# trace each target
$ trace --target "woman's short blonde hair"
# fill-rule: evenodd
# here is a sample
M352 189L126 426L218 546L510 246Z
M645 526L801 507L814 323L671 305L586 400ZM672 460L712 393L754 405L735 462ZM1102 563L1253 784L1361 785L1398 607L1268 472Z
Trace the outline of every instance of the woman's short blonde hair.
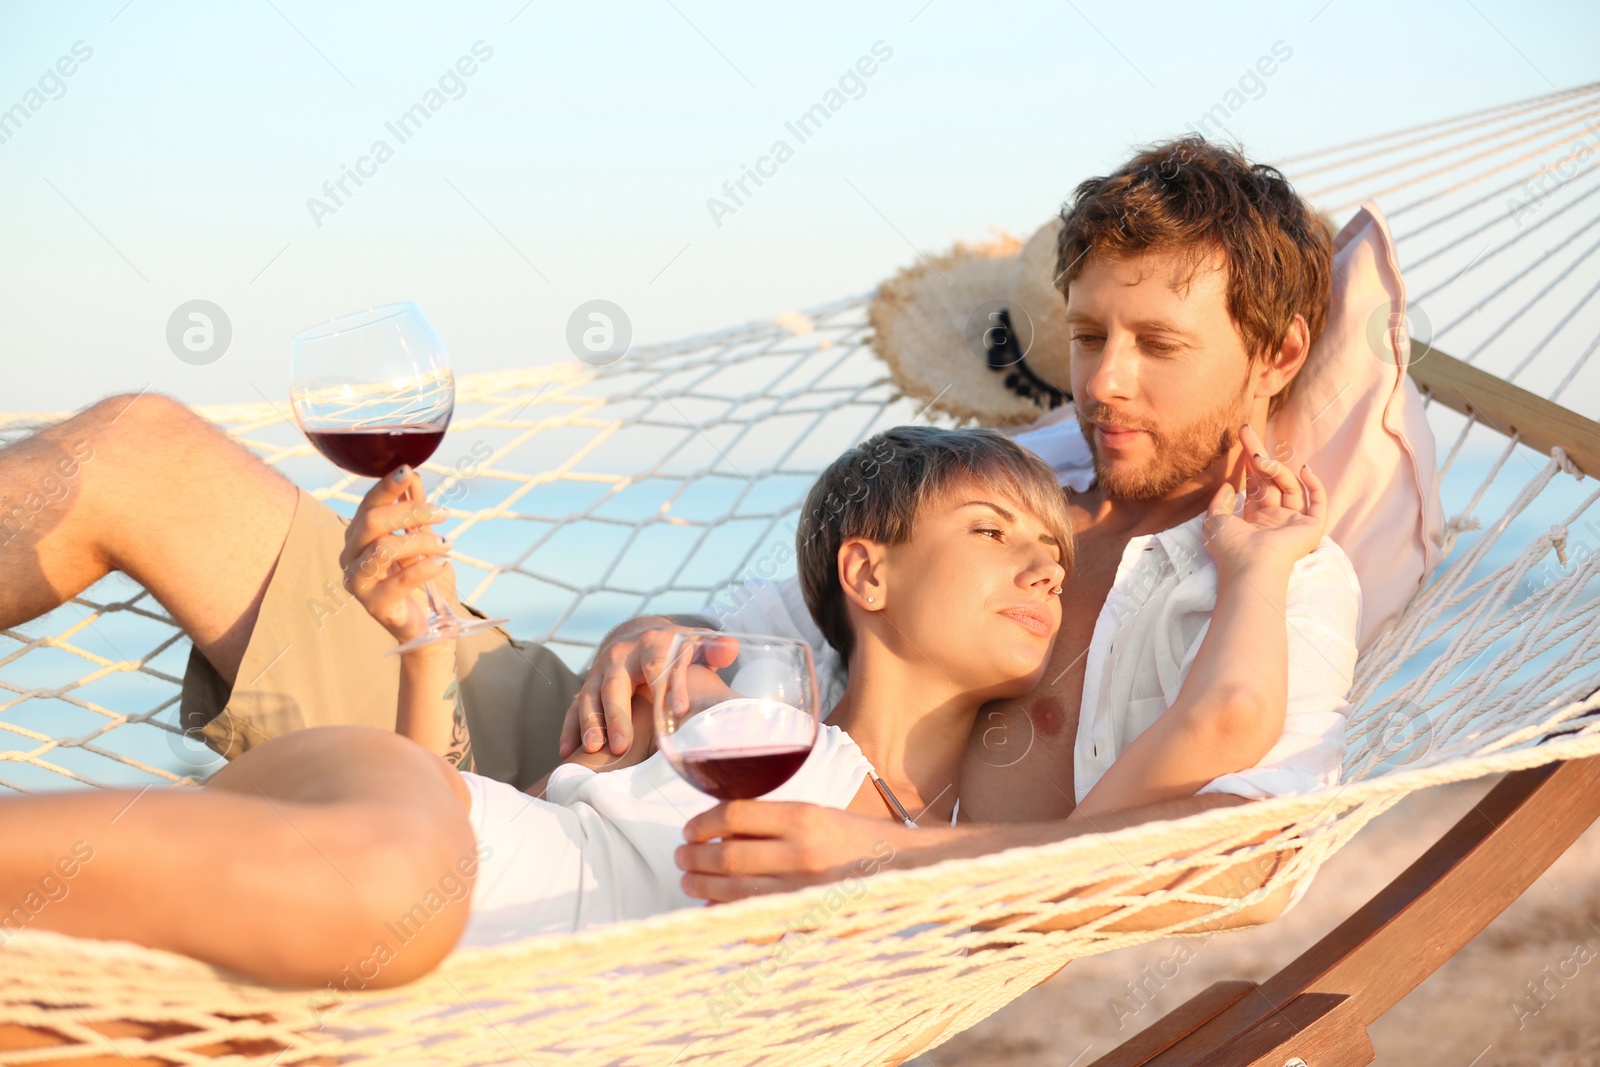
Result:
M808 609L827 641L848 661L854 639L838 574L838 553L844 541L856 537L887 545L909 542L923 507L959 485L971 484L994 492L1022 507L1046 525L1061 544L1061 562L1070 574L1073 558L1072 530L1064 495L1050 466L1002 434L991 430L901 426L880 433L844 453L825 470L808 493L796 534L799 580Z

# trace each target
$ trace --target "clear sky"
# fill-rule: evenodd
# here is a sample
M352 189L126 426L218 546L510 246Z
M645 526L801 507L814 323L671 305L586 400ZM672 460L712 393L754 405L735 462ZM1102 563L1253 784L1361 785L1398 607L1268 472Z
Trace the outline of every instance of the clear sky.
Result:
M1216 102L1237 101L1228 129L1255 158L1270 159L1596 79L1600 5L1572 2L1329 0L1236 4L909 0L782 7L687 0L562 4L544 0L438 4L109 0L52 4L0 1L0 312L4 323L2 411L65 410L113 391L154 388L195 403L285 397L289 338L299 328L360 307L412 299L431 317L463 373L568 359L567 321L578 304L604 298L626 310L636 345L733 324L862 292L916 257L1001 228L1024 236L1053 213L1080 179L1115 166L1131 145L1181 133ZM168 345L168 319L192 299L219 305L233 329L227 351L208 364L181 361ZM803 139L787 127L818 102L836 109ZM746 166L767 172L734 192Z

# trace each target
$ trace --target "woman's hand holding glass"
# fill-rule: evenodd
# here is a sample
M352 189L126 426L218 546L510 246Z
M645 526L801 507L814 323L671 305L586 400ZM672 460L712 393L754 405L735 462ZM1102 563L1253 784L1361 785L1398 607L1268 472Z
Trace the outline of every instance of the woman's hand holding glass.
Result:
M297 423L317 450L347 472L403 487L425 524L433 521L414 468L431 456L447 432L454 410L455 387L448 354L433 328L414 304L400 303L353 313L301 332L291 340L290 399ZM375 546L362 530L361 553L367 553L368 574L355 577L356 583L374 582L368 592L381 612L380 622L393 633L410 633L388 656L452 641L509 620L459 617L440 599L427 574L406 572L425 565L415 561L402 569L396 561L414 557L431 537L436 548L438 536L425 531L418 540L397 538ZM417 631L407 605L413 579L417 578L427 605L423 627ZM429 560L424 569L441 574L444 565ZM357 556L347 540L346 565ZM384 504L397 502L385 488ZM354 588L347 569L346 588Z
M431 528L448 517L447 510L425 502L419 474L407 466L376 482L362 500L346 530L345 545L339 560L346 588L378 623L403 644L427 633L429 625L429 606L423 587L425 583L449 573L448 543Z

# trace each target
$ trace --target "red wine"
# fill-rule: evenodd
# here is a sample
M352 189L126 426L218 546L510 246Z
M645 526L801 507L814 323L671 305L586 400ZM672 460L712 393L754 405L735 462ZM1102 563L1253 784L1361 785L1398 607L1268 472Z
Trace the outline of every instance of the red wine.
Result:
M721 800L746 799L762 796L778 788L795 774L811 752L811 746L775 745L756 748L687 751L680 754L681 769L685 777L702 791Z
M423 425L361 430L307 431L307 437L320 452L339 467L354 474L377 478L383 477L403 465L418 466L432 455L444 436L445 430L435 425Z

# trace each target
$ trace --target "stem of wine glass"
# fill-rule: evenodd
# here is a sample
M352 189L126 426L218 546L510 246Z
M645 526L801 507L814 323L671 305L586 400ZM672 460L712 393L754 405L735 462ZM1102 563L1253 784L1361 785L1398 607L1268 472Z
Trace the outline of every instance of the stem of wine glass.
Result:
M430 611L429 626L431 630L437 630L441 623L455 613L442 609L432 579L430 579L424 583L424 590Z
M424 582L424 592L428 607L429 615L427 623L430 632L438 632L448 619L455 617L455 613L441 606L442 601L435 587L433 578ZM419 504L425 502L425 497L419 501L408 486L404 497L405 501ZM416 531L407 529L408 534Z

